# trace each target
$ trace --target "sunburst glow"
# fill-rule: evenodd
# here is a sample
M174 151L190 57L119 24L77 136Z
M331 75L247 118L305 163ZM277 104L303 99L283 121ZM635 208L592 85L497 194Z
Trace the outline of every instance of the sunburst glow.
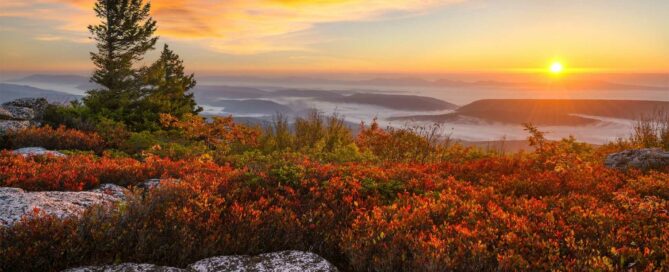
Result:
M551 64L549 68L550 72L554 74L559 74L563 72L564 68L563 64L559 62L556 61Z

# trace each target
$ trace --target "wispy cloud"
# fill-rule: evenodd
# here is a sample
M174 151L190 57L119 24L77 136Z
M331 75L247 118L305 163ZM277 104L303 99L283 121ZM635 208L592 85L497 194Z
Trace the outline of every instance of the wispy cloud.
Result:
M48 35L44 35L42 36L38 36L34 37L35 40L42 41L58 41L63 40L63 37Z
M422 12L438 6L461 1L462 0L230 0L226 1L214 0L179 0L165 1L153 0L152 5L152 13L159 23L159 35L175 39L187 39L202 43L213 50L231 54L252 54L276 51L309 50L309 44L315 41L294 39L289 42L275 42L283 36L310 29L317 24L350 21L375 20L387 18L390 14L403 15ZM94 0L4 0L0 5L0 16L10 16L52 21L62 30L78 33L78 41L86 25L97 22L92 10Z

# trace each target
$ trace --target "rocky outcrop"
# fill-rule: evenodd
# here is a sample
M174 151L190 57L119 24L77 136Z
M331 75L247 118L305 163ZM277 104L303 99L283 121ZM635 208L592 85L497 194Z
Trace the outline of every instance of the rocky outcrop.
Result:
M669 165L669 152L663 150L658 148L648 148L644 149L640 149L628 150L608 155L605 161L605 166L615 169L624 170L632 168L638 169L644 171L666 169Z
M119 195L127 189L113 184L106 184L95 190L82 192L62 192L58 191L38 192L27 192L21 189L17 188L0 187L0 227L12 225L17 222L24 216L31 216L36 210L43 213L56 216L60 218L79 215L87 208L94 205L113 203L125 199Z
M39 156L48 155L58 157L65 157L66 155L62 153L56 151L48 150L44 148L40 147L27 147L18 149L12 151L12 153L25 156Z
M0 136L5 134L10 131L14 131L23 129L28 128L31 124L31 122L26 120L0 120Z
M6 113L10 114L6 117L16 120L32 120L36 118L35 112L33 109L24 107L11 106L7 105L2 105L3 109Z
M167 267L147 264L123 263L116 265L98 266L94 266L75 268L62 271L64 272L182 272L187 270L171 267Z
M127 188L113 184L103 184L90 191L74 192L48 191L42 192L27 192L18 188L0 187L0 227L12 225L17 222L24 216L29 216L33 214L36 208L41 212L62 218L80 214L87 208L94 205L103 204L107 204L127 200L127 196L131 193ZM41 148L23 148L12 151L26 156L39 155L66 156L63 154L55 151L51 151ZM137 187L143 190L146 195L150 190L168 182L178 182L178 179L150 179L137 185Z
M33 115L31 119L42 119L47 108L49 104L45 98L21 98L9 102L3 103L1 107L8 108L26 108L32 110Z
M245 272L247 271L268 272L272 271L281 272L321 272L338 271L336 267L321 257L313 253L298 251L283 251L279 252L263 254L256 256L236 255L238 256L222 256L204 259L192 264L185 269L181 269L172 267L164 267L147 264L138 264L126 263L117 265L84 267L65 270L67 272L127 272L169 271L200 272L229 271Z
M10 120L15 117L14 116L10 110L3 108L5 107L0 107L0 120Z
M48 106L49 105L47 100L43 98L22 98L13 101L7 102L1 105L0 106L0 135L5 134L9 131L24 129L32 125L36 125L40 124Z
M336 267L329 263L328 261L317 255L312 253L299 251L283 251L281 252L269 253L256 256L224 256L205 259L197 262L189 266L189 270L200 272L227 271L286 271L299 272L322 271L337 271Z

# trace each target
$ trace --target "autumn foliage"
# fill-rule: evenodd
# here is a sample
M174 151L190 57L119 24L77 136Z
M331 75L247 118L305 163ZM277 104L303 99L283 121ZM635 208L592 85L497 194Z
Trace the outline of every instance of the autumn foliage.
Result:
M205 257L235 254L250 254L291 249L312 251L328 259L345 271L543 271L547 270L568 271L595 270L600 271L665 271L669 266L669 172L621 171L605 168L601 149L567 139L556 142L546 141L541 133L528 127L536 152L465 157L450 160L432 154L468 154L461 149L421 142L405 145L429 148L426 163L410 159L420 157L385 154L383 148L392 149L390 137L411 137L374 128L356 139L359 149L378 157L369 161L347 162L327 162L308 154L285 152L264 153L247 151L218 164L206 159L176 160L149 155L142 158L120 158L108 156L75 155L65 158L23 157L4 152L0 155L0 186L20 187L30 190L79 190L92 188L102 183L114 183L130 187L147 178L160 177L180 180L146 192L136 189L128 201L114 206L94 207L80 217L58 219L38 212L14 226L0 229L0 271L58 270L75 266L130 262L182 266ZM378 159L385 156L398 159Z
M133 185L151 178L178 178L195 171L204 171L211 168L219 168L216 164L199 161L174 161L170 159L151 156L141 161L130 158L97 157L93 155L73 155L67 158L53 157L26 157L19 155L13 155L4 150L0 156L0 187L16 187L31 191L79 191L93 188L101 184L110 183L125 186Z
M6 148L15 148L37 146L43 147L49 149L90 150L101 152L105 147L105 143L101 137L95 132L86 132L73 129L69 129L63 126L56 128L47 125L43 127L32 127L22 130L10 132L7 136L8 140L6 144Z

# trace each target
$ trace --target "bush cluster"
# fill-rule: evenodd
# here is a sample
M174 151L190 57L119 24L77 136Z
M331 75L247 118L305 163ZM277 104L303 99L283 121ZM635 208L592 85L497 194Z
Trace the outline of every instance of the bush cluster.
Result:
M6 148L36 147L43 147L48 149L69 150L91 150L97 152L102 152L106 145L103 139L95 132L87 132L74 129L69 129L63 126L54 129L51 126L47 125L42 127L31 127L26 129L15 131L11 131L7 136Z
M603 167L598 153L573 141L547 142L537 133L532 140L539 146L535 152L432 163L374 162L326 163L289 153L268 156L260 153L248 153L231 167L204 161L175 161L151 157L143 161L124 158L97 158L89 156L73 156L62 159L25 159L4 153L0 181L14 185L51 183L64 184L61 179L15 172L28 166L33 169L68 169L61 171L83 176L105 172L89 183L139 180L149 176L178 177L182 182L162 186L145 194L135 193L129 201L117 206L95 207L79 218L58 219L38 214L14 226L0 230L0 268L7 271L54 270L83 265L135 262L179 266L210 256L236 254L250 254L289 249L314 251L346 270L356 271L529 270L669 270L669 197L669 173L621 172Z
M185 160L177 161L166 158L150 156L141 161L135 159L122 157L118 158L107 156L98 157L88 154L74 154L66 158L58 157L25 157L21 155L15 155L3 150L0 156L0 187L16 187L31 191L78 191L91 189L101 184L110 183L125 186L134 185L152 178L178 178L195 171L203 171L222 167L212 163L201 161L189 161Z

